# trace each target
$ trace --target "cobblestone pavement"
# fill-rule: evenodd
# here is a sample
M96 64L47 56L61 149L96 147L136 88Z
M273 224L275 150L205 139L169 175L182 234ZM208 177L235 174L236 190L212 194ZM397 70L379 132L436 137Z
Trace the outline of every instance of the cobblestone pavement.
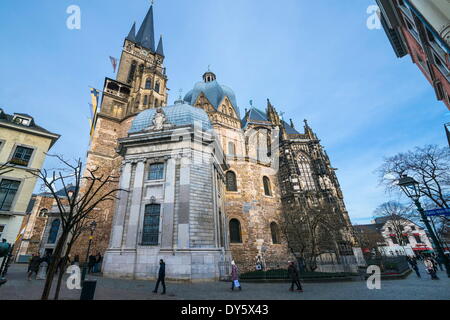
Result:
M342 299L347 300L396 300L403 299L420 300L425 299L450 300L450 279L446 277L445 272L438 272L440 280L433 281L425 272L419 280L414 273L404 280L383 280L381 290L368 290L365 281L314 283L304 283L304 293L288 291L289 283L243 283L243 291L230 291L230 283L218 282L198 283L194 284L180 283L167 283L167 295L152 294L155 283L151 281L143 281L110 279L94 276L90 278L97 279L96 300L174 300L178 299L197 300L328 300ZM12 265L8 273L8 282L0 288L0 300L39 300L45 281L38 280L26 281L26 266L20 265ZM63 282L60 298L66 300L78 300L80 295L80 290L68 290Z

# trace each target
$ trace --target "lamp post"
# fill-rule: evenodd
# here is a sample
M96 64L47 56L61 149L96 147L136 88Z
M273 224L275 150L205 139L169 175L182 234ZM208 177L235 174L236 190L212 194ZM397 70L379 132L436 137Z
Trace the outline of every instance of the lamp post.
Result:
M417 208L421 216L421 219L424 223L432 239L434 245L438 253L439 257L444 263L448 277L450 277L450 266L449 261L442 248L433 229L432 228L429 220L419 200L421 196L419 187L419 183L413 178L406 175L402 175L402 176L398 181L398 185L408 197L413 201Z
M92 245L93 235L97 226L97 225L96 221L93 221L90 225L89 230L90 228L90 231L89 242L87 251L86 256L85 262L83 266L82 277L81 281L83 282L85 280L86 274L88 270L88 262L91 245Z

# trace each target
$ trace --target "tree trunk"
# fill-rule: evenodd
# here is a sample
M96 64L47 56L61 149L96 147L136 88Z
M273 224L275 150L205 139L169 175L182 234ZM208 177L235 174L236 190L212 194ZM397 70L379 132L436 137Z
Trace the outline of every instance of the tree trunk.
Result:
M55 271L62 253L65 243L67 239L67 235L64 231L58 242L50 264L49 267L43 292L41 298L41 300L48 300L53 282Z

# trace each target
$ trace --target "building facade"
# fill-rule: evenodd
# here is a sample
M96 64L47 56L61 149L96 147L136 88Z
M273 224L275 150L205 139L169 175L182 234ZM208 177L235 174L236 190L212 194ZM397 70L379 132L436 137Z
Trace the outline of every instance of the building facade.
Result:
M436 94L437 100L442 101L450 110L450 5L449 1L435 0L376 0L380 8L380 16L382 25L393 47L397 57L401 58L409 54L411 58L434 88Z
M288 211L308 214L308 208L326 203L333 208L329 214L338 215L344 224L335 254L352 255L351 226L335 171L317 136L306 122L302 133L282 119L269 100L263 111L251 105L242 115L234 92L230 87L220 84L213 72L206 72L190 91L171 106L167 106L168 99L162 38L155 49L152 7L137 32L135 23L125 41L116 81L106 78L101 107L88 154L87 167L109 174L121 176L120 183L109 187L125 189L116 203L104 203L98 209L94 251L105 252L103 272L111 277L155 278L160 258L167 260L167 274L169 278L189 280L206 280L217 279L221 272L219 266L234 259L243 271L255 270L255 265L283 264L294 258L283 230L283 213ZM88 236L81 236L72 253L83 252L87 246Z
M372 224L354 226L355 232L359 233L359 238L363 240L361 245L365 253L370 253L376 248L381 255L388 256L397 256L399 255L412 256L433 251L433 247L425 230L413 222L407 219L399 217L383 217L381 218L376 218Z
M10 167L0 177L0 238L5 238L9 243L14 243L20 231L23 219L26 214L27 210L37 178L30 174L28 171L41 169L45 160L46 154L59 138L59 135L52 133L37 125L31 116L24 114L17 113L10 115L0 108L0 164Z

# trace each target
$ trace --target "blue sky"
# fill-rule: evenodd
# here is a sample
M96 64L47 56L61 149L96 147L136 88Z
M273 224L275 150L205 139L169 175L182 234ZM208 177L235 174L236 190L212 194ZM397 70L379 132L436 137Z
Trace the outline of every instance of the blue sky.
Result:
M408 57L397 59L383 31L367 29L367 7L374 4L374 0L285 0L279 1L257 0L156 0L155 9L156 36L163 33L171 103L177 98L180 88L186 93L210 66L221 83L230 86L236 93L240 109L244 110L252 99L257 107L264 109L267 98L299 127L307 119L325 146L339 177L350 216L355 224L369 222L375 207L390 198L378 184L374 172L384 157L428 143L446 145L443 123L450 121L449 114L444 105L436 101L433 89ZM36 1L2 1L0 5L0 37L3 43L0 52L0 106L10 113L19 112L32 114L40 125L63 136L51 151L69 158L85 157L88 144L89 86L102 88L105 76L115 77L108 56L119 57L124 38L135 20L140 25L151 2L143 0L124 1L114 0L40 0ZM67 7L74 4L81 7L81 30L70 30L66 28ZM49 158L44 166L51 168L56 164Z

